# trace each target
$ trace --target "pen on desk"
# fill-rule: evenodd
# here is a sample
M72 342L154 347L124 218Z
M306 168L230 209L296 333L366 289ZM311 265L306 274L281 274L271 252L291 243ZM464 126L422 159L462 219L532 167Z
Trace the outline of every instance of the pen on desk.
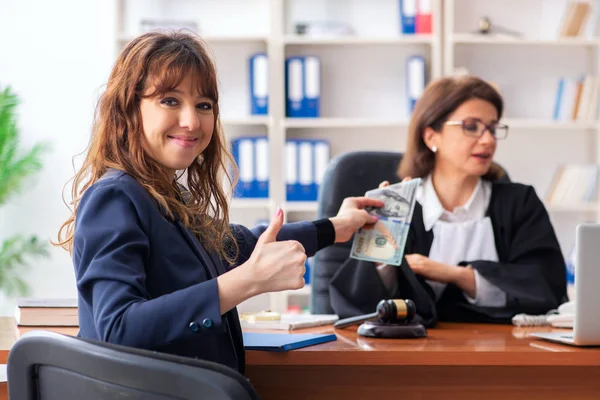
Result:
M340 320L339 320L333 324L333 327L339 329L347 327L352 325L356 325L369 320L375 319L378 317L378 313L376 312L371 314L361 315Z

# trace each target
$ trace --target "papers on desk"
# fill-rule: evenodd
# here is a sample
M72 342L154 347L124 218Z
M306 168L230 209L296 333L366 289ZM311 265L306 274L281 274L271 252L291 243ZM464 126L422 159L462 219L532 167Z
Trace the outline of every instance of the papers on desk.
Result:
M290 331L297 329L328 325L335 323L340 318L336 315L332 314L287 314L285 313L280 315L280 319L270 320L250 320L241 316L241 323L242 329L248 328L255 329L266 329Z

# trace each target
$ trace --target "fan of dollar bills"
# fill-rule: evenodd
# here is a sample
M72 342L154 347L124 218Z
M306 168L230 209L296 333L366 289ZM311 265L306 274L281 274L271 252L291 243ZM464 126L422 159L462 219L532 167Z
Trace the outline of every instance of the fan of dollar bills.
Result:
M384 206L380 208L366 208L369 213L379 218L376 223L362 227L355 235L350 256L356 259L400 266L404 255L404 249L414 209L416 191L421 181L420 177L403 182L369 191L364 196L371 198L376 198L384 202Z

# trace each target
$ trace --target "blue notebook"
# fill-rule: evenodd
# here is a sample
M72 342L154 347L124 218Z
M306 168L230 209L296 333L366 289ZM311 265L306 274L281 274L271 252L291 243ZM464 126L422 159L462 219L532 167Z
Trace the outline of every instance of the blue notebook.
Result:
M243 335L244 346L246 350L257 350L283 352L309 346L336 340L336 334L288 334L254 333L244 332Z

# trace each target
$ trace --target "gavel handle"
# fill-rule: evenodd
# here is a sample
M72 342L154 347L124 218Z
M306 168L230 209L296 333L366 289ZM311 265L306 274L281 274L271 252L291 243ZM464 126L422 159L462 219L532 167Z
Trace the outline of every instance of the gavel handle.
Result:
M374 319L378 316L377 312L369 314L356 316L339 320L333 324L333 327L339 329L347 327L353 325L357 325L368 320Z

